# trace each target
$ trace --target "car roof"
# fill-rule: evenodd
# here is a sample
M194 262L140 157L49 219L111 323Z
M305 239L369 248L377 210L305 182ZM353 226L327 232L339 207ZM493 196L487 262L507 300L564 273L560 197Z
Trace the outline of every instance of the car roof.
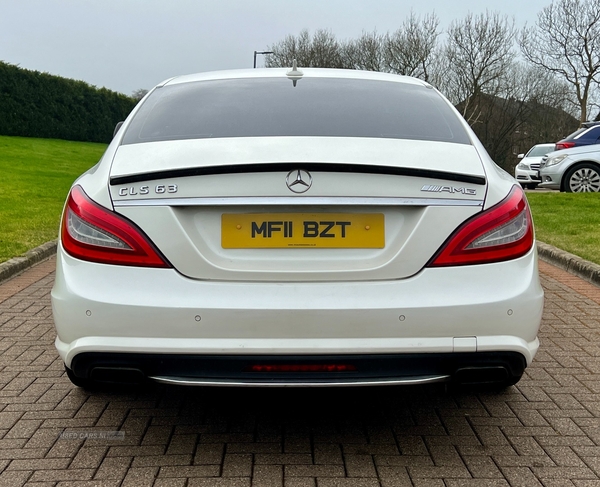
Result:
M589 128L595 126L600 125L600 121L586 121L581 124L583 128Z
M243 69L205 72L178 76L164 81L157 86L162 86L194 82L198 81L253 78L269 78L288 77L288 74L292 68L258 68L254 69ZM327 78L356 79L384 81L403 83L432 87L423 80L407 76L370 71L343 69L321 68L306 68L298 67L299 71L303 74L298 79L299 81L304 78Z

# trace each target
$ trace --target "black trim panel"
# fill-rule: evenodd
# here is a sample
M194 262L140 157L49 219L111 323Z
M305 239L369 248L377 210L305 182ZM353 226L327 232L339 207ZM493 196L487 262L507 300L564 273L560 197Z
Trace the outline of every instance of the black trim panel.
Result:
M142 377L160 376L184 379L231 380L250 384L270 381L302 384L304 382L354 382L378 380L405 379L437 375L450 375L455 380L462 383L502 382L520 378L526 366L525 358L518 352L424 353L410 354L344 355L243 355L217 355L122 353L85 352L74 357L70 367L78 378L87 379L106 380L112 382L127 381L131 375ZM344 372L252 372L250 367L254 365L316 365L342 364L352 366L355 370Z
M183 177L222 174L232 174L266 172L281 172L296 169L303 169L309 171L314 171L348 173L375 174L395 175L428 178L468 183L480 185L486 185L486 177L461 174L443 171L375 165L314 163L271 163L212 166L196 168L177 169L136 174L135 175L110 177L110 186L139 182Z

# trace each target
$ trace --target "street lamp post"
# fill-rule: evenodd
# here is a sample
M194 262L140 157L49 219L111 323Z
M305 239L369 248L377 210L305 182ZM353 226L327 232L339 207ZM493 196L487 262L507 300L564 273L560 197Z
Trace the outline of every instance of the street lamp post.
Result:
M269 54L273 54L273 52L271 51L254 51L254 62L253 67L256 68L256 62L257 54L265 55Z

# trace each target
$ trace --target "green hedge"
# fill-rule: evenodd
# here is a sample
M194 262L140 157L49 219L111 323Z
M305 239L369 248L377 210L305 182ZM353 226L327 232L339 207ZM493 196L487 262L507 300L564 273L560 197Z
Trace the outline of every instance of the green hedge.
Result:
M137 101L125 95L103 88L99 89L86 83L35 71L26 70L0 61L0 135L61 139L79 141L107 143L111 140L116 123L125 119Z

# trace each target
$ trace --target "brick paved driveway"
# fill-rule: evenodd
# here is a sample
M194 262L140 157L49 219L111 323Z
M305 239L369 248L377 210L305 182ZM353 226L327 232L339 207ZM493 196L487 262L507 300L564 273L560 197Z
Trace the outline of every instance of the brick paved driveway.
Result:
M47 261L0 286L0 485L15 486L358 486L600 486L600 289L541 262L547 301L541 335L542 348L524 380L500 395L446 391L443 385L377 389L277 390L178 388L158 385L137 393L88 393L70 385L52 344L54 338L49 299L54 261Z

